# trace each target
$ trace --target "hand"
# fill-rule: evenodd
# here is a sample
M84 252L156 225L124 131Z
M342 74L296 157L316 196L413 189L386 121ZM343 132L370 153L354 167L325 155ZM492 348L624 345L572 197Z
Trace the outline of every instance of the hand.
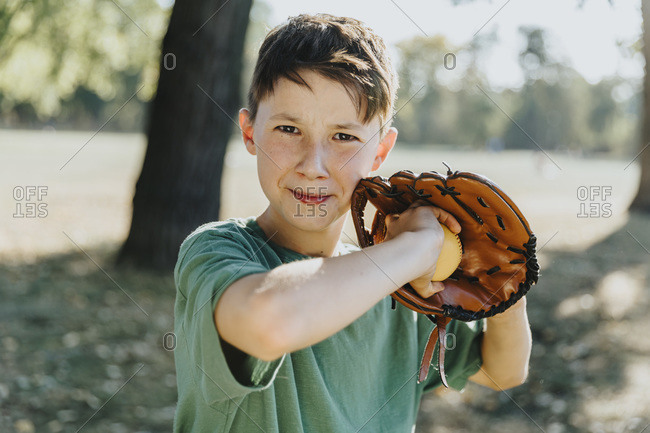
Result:
M413 232L419 234L414 238L422 246L423 256L427 260L423 262L422 275L410 282L414 290L423 298L427 298L444 289L443 282L431 282L436 268L436 263L441 250L444 239L444 234L440 223L445 224L453 233L458 234L461 230L461 226L453 215L423 200L416 200L401 214L386 215L386 235L385 242L405 232Z

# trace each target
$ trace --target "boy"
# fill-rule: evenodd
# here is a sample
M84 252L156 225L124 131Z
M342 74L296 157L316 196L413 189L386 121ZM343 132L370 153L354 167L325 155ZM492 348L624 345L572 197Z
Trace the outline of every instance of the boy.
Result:
M443 238L440 222L459 233L459 223L444 210L419 202L400 215L388 218L388 233L385 242L362 250L340 239L352 192L359 180L379 168L396 142L397 130L389 126L398 84L382 40L358 20L322 14L296 16L269 32L261 47L249 94L248 109L241 109L239 119L245 146L257 159L258 177L270 205L260 216L213 222L199 227L182 243L175 271L176 286L175 329L178 344L175 351L179 398L174 424L175 432L412 432L423 393L441 385L434 368L420 385L416 377L426 340L433 326L428 319L398 304L392 311L389 294L408 282L425 298L440 290L440 283L430 283ZM531 343L524 298L504 313L481 322L467 323L452 321L447 330L455 339L446 354L447 379L452 387L462 389L468 379L495 389L516 386L525 380Z

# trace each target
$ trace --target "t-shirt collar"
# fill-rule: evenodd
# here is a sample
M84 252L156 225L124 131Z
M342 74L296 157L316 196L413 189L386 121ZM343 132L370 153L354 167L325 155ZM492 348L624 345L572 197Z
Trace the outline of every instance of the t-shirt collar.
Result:
M286 247L280 245L268 239L268 238L257 222L255 216L251 216L245 219L246 225L250 228L276 251L281 251L291 256L295 256L303 258L313 258L316 256L311 256L300 253ZM337 244L334 256L338 256L343 255L344 250L346 249L340 239Z

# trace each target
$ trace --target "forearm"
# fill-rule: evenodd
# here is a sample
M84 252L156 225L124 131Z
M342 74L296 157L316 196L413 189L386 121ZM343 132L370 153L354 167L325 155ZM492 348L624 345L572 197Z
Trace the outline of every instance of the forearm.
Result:
M481 348L483 364L480 372L470 379L497 390L501 390L519 385L524 382L527 376L532 340L526 309L526 298L524 297L509 309L499 315L486 319L486 327Z
M266 273L254 276L248 289L224 295L234 296L228 304L236 307L227 312L229 317L221 322L232 326L254 326L262 329L272 343L269 358L304 348L319 342L346 327L386 296L418 276L418 261L423 261L422 254L413 248L413 233L406 233L389 241L338 257L301 260L282 265ZM254 317L254 321L247 319Z

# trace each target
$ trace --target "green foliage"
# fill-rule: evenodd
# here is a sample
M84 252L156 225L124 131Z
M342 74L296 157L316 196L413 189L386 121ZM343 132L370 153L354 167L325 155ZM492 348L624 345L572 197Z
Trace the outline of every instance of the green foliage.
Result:
M455 46L440 35L429 37L417 36L399 43L400 56L397 60L400 84L394 124L400 131L399 142L418 144L434 143L482 149L490 139L502 140L507 148L538 149L535 143L547 150L631 152L639 137L640 84L609 78L592 85L565 63L556 60L548 49L546 31L535 27L521 27L520 31L525 43L518 59L526 80L521 88L496 91L491 88L479 65L481 58L497 41L493 33L482 32L466 46ZM96 129L120 110L104 129L142 131L147 102L153 97L157 84L161 44L171 11L154 0L71 0L66 2L5 0L0 7L0 126L38 127L49 122L57 127ZM245 44L241 99L244 106L259 47L270 28L267 24L271 9L268 3L255 0ZM129 103L120 107L135 94Z
M28 106L40 122L56 117L62 118L83 117L86 111L112 113L142 87L132 102L146 102L153 96L157 80L161 41L167 26L170 11L164 9L154 0L125 1L74 0L63 2L10 0L0 5L0 101L0 110L4 115Z
M617 102L614 97L617 86L625 85L624 79L616 78L605 79L596 84L590 84L572 68L552 58L547 51L544 30L533 27L521 27L520 31L526 40L526 47L520 54L519 59L525 78L525 83L518 97L518 104L513 116L513 121L504 133L506 146L513 148L535 148L539 146L547 150L553 149L585 153L608 151L620 154L631 153L637 138L638 107L630 113L625 112L625 100Z
M527 45L525 49L519 54L519 63L527 80L540 78L536 74L542 73L550 66L556 65L551 61L546 45L546 33L543 28L524 26L519 28L519 32L525 36Z
M399 72L401 85L396 109L400 110L394 124L400 130L400 141L420 144L433 143L475 148L483 148L489 140L496 138L504 142L506 148L557 150L586 153L607 151L619 154L630 154L637 142L640 105L640 83L630 83L616 77L605 79L596 84L590 84L571 67L553 58L547 48L545 30L533 27L522 27L520 31L525 40L525 47L519 55L520 64L525 78L524 85L519 89L507 89L497 92L492 89L478 66L478 59L495 41L493 36L478 37L468 46L454 47L443 36L423 37L418 36L397 45L401 51ZM456 59L456 68L449 68L449 58L451 52ZM625 86L626 92L618 91Z
M489 36L476 38L471 45L460 47L452 46L443 36L423 37L419 36L397 44L401 54L399 68L400 84L397 106L399 113L394 123L400 132L400 140L415 143L441 143L475 147L483 146L488 137L499 131L498 126L504 122L497 114L493 103L480 90L489 88L485 77L478 67L478 58L494 41L494 36Z

